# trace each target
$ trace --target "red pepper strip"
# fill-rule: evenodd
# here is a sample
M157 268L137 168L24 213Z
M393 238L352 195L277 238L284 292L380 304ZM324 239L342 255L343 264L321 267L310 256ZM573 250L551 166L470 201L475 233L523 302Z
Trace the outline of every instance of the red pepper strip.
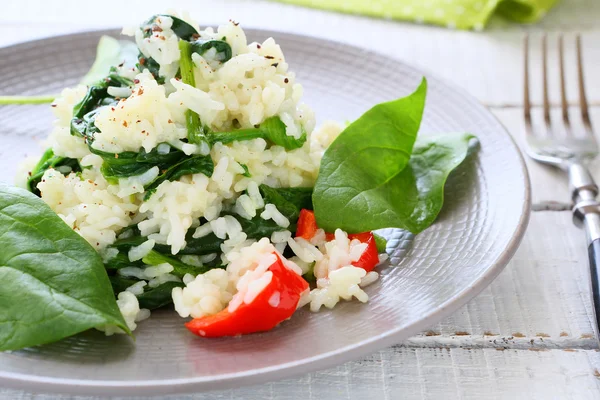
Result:
M352 263L352 265L362 268L367 272L372 271L379 262L379 257L376 243L372 232L364 232L366 233L353 234L349 234L348 236L350 240L355 239L359 240L362 243L367 243L367 247L358 260Z
M295 312L301 296L308 288L308 283L293 271L284 266L280 257L276 254L278 260L267 269L273 273L272 280L256 297L250 304L242 303L234 312L229 312L227 308L214 315L195 319L185 324L186 328L196 335L204 337L213 337L234 336L270 330L283 321L288 319ZM271 300L272 296L276 296L279 292L279 303Z
M296 237L301 237L307 240L311 239L315 236L317 229L317 225L314 213L313 211L302 209L300 212L299 218L297 224Z
M373 234L370 232L363 232L365 233L353 234L348 234L349 240L358 239L360 242L368 244L367 248L356 262L352 263L352 265L362 268L369 272L379 263L379 258L377 248ZM297 226L296 237L301 237L307 240L311 240L315 235L318 228L315 216L313 211L302 209L298 221ZM335 235L332 233L326 233L326 241L330 241L335 239Z

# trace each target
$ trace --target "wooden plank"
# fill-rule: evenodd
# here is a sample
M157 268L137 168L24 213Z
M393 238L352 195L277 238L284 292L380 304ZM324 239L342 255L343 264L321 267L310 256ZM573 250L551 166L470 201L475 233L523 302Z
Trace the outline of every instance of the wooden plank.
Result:
M330 399L353 400L376 399L438 400L471 399L535 399L588 400L597 399L600 386L600 353L593 350L548 350L544 351L442 348L417 349L401 347L376 353L362 360L345 364L338 367L297 378L267 384L201 394L172 396L166 397L170 399L203 400L212 399L296 399ZM21 391L0 389L0 400L47 400L55 397ZM101 397L78 397L64 395L61 400L97 400Z

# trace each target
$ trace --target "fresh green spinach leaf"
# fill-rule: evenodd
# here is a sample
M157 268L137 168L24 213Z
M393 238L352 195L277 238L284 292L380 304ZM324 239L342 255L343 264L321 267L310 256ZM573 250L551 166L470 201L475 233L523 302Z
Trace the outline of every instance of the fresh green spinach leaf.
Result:
M323 156L313 195L313 203L318 226L332 233L338 227L350 233L358 233L386 227L399 227L396 220L392 218L395 213L390 204L404 202L402 196L394 198L388 190L388 186L404 169L409 161L424 110L427 84L424 79L415 92L404 98L376 105L348 126L332 143Z
M337 203L338 215L333 218L323 215L327 209L332 210L337 201L333 200L314 204L319 206L326 205L326 208L319 208L322 220L318 220L320 225L324 219L330 224L351 232L360 232L389 227L401 228L416 234L433 224L442 207L444 198L444 186L448 176L467 157L470 141L476 137L470 134L460 133L421 139L415 144L409 163L405 169L380 186L369 188L358 194L351 193L344 203ZM360 217L369 214L369 218Z
M419 140L415 143L424 109L427 85L425 79L415 92L408 96L391 102L376 105L347 127L325 152L313 194L313 202L318 225L327 231L339 228L351 233L356 233L391 227L404 229L416 234L430 226L434 221L442 207L444 185L449 173L462 162L467 154L470 140L475 136L468 134L452 134Z
M112 324L130 333L116 303L109 280L99 255L85 240L65 224L42 200L25 190L0 185L0 235L2 239L2 251L0 255L0 333L0 350L13 350L53 342L100 325Z
M137 60L138 49L135 43L128 41L120 41L109 36L103 35L99 40L96 51L96 57L92 66L85 76L81 79L81 84L88 85L93 85L108 75L111 68L122 63L126 67L133 67Z

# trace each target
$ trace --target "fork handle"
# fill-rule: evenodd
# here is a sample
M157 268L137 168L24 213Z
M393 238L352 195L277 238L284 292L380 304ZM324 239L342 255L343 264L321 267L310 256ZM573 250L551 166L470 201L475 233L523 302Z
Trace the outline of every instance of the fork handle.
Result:
M591 288L596 335L600 338L600 204L596 199L598 192L598 188L587 168L582 164L577 163L569 166L569 177L573 199L575 203L573 210L573 219L576 225L585 228L588 241L588 248Z
M592 295L594 314L597 333L599 332L600 326L600 255L600 238L597 238L590 243L588 248L590 272Z

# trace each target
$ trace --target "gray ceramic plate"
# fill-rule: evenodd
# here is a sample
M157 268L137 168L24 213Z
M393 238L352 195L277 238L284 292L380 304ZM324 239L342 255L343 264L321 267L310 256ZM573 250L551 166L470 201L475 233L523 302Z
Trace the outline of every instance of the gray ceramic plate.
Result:
M183 321L171 311L154 312L152 318L140 324L135 343L126 337L104 337L100 332L88 332L52 345L0 355L0 386L25 387L29 390L95 394L145 395L197 391L260 383L335 365L396 343L427 328L463 305L491 282L512 256L526 227L530 200L529 184L524 163L515 145L500 123L474 98L429 75L429 93L421 134L466 131L478 134L482 147L477 155L468 159L452 176L447 186L446 204L436 224L415 238L398 231L388 230L390 265L381 270L382 280L366 289L371 299L366 305L355 302L342 303L334 310L314 314L301 310L290 320L271 332L232 339L204 340L191 335L183 326ZM305 89L305 101L315 109L318 119L352 120L376 103L406 95L416 87L424 73L393 59L358 48L319 39L274 32L251 30L248 38L261 41L272 35L276 38ZM85 33L51 38L0 49L0 94L49 94L76 83L92 63L98 38L103 33L117 35L117 31ZM22 157L40 152L38 144L50 130L51 114L48 106L7 106L0 108L0 157L2 181L12 181L17 164Z

